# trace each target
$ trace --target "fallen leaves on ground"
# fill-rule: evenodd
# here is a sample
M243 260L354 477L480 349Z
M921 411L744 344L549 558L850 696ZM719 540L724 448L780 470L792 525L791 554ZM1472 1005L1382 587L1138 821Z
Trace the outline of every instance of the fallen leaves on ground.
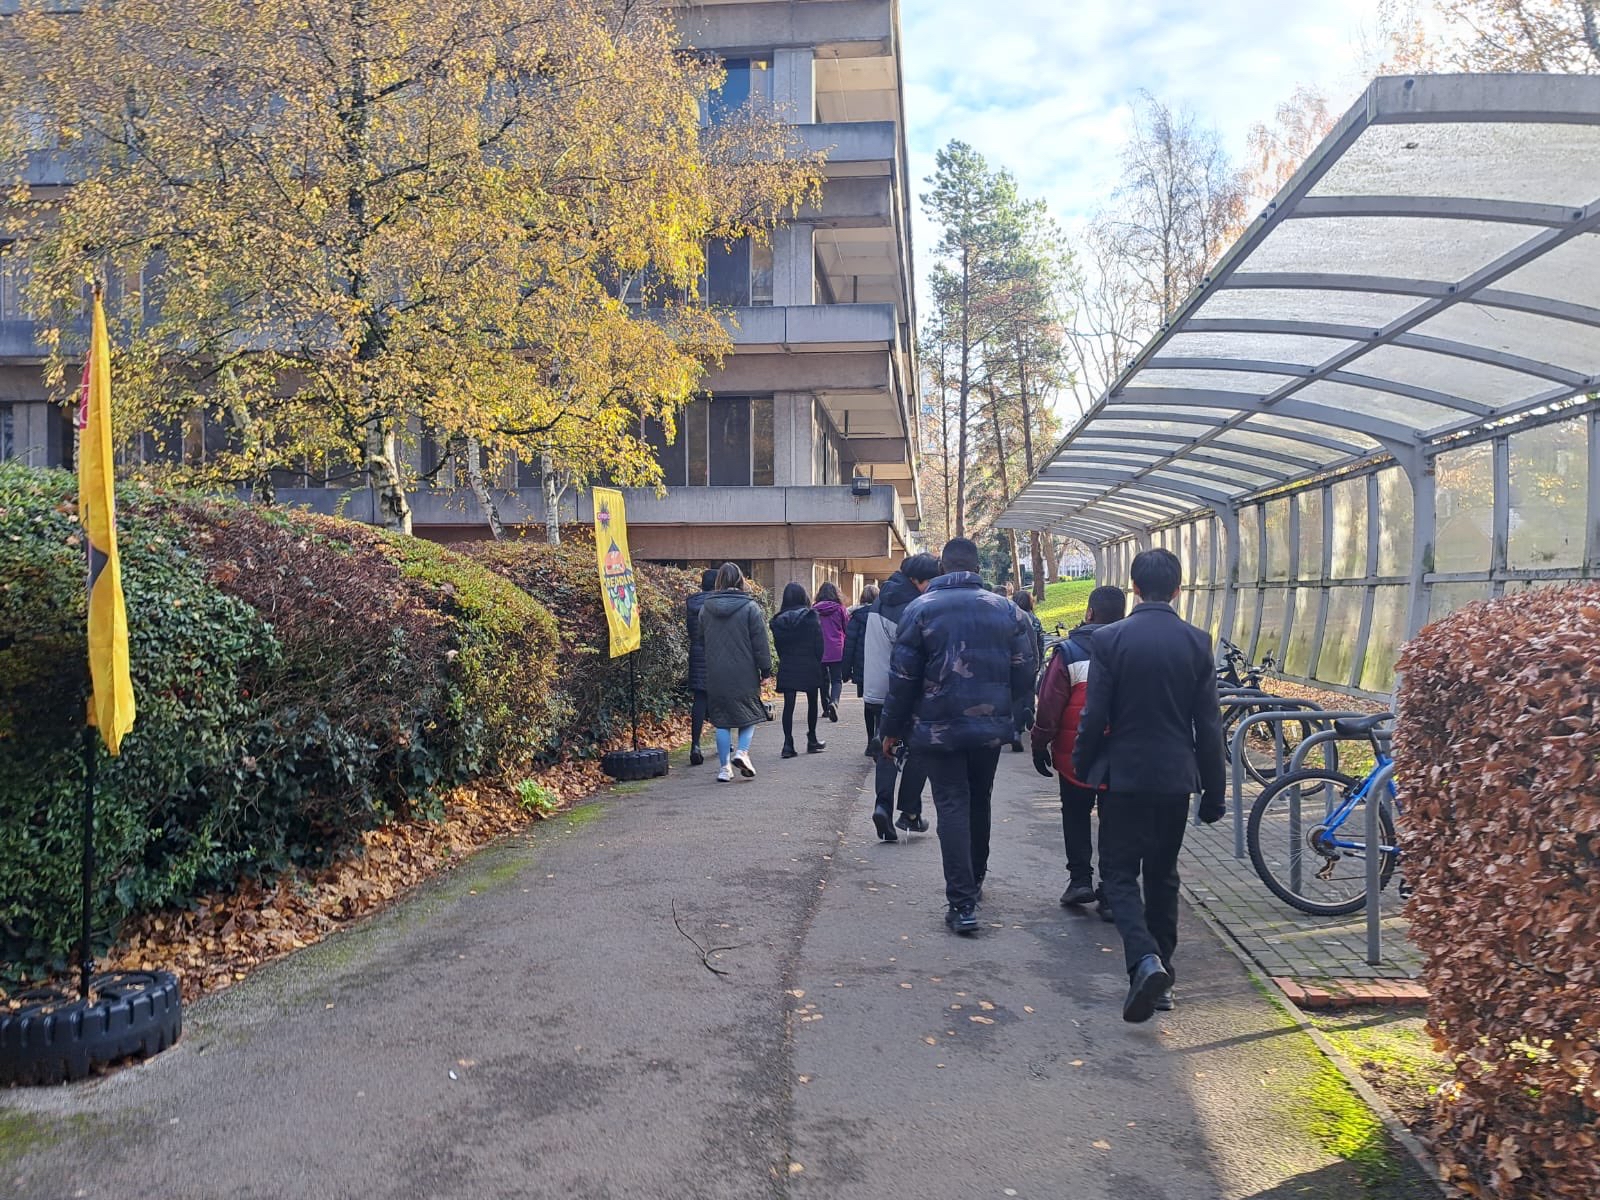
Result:
M185 1001L234 985L260 965L317 942L338 929L377 912L433 876L460 865L478 849L543 818L521 806L510 783L481 781L452 790L445 798L442 821L400 820L363 834L361 847L321 871L292 871L268 885L246 878L233 891L201 898L192 908L152 913L127 922L117 945L104 957L102 971L171 970L179 976ZM603 789L610 782L595 759L558 763L537 771L533 777L564 808ZM641 744L673 745L687 742L687 718L640 721ZM617 740L609 749L631 744L631 738Z

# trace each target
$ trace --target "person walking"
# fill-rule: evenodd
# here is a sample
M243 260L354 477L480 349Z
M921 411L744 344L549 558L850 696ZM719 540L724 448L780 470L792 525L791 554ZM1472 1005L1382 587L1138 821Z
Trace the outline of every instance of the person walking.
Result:
M796 581L785 586L780 611L770 622L775 650L778 658L777 687L784 700L782 718L784 741L781 758L797 757L793 735L793 719L797 695L804 693L807 706L807 753L820 753L827 745L816 736L820 693L825 681L822 657L824 652L823 632L818 615L810 605L804 587Z
M845 683L854 682L858 698L864 695L864 652L865 632L872 605L880 594L877 587L870 584L863 588L858 605L851 610L846 629L843 674ZM875 738L878 706L863 704L868 744L866 754L874 757L873 742Z
M756 773L749 754L755 725L768 718L761 696L761 683L772 674L772 653L759 605L746 591L742 571L736 564L726 561L716 573L715 591L701 605L699 620L705 647L707 718L714 727L720 765L717 781L730 782L733 770L750 779Z
M1086 698L1092 641L1099 630L1124 618L1127 600L1121 588L1104 586L1092 590L1084 620L1070 632L1044 669L1039 686L1036 717L1031 739L1034 765L1040 774L1050 778L1053 766L1059 777L1063 836L1069 880L1059 904L1073 908L1094 901L1100 917L1109 922L1113 917L1102 887L1095 887L1091 814L1101 793L1073 775L1072 755Z
M843 663L847 625L849 616L832 581L825 581L818 589L813 609L818 617L823 634L824 711L831 723L838 721L837 706L843 687Z
M690 595L685 602L685 618L689 642L688 663L688 684L692 696L690 766L698 766L704 763L701 740L707 713L705 645L700 620L701 610L706 599L715 591L717 574L715 570L707 569L702 574L700 592Z
M1042 624L1036 613L1036 603L1032 593L1026 590L1021 590L1013 597L1013 601L1024 614L1030 624L1034 639L1036 660L1042 669L1044 663L1044 632Z
M898 842L897 828L910 832L925 833L929 827L922 813L922 794L926 780L920 760L903 754L885 753L879 739L874 736L890 686L890 662L898 627L906 607L924 593L941 571L939 560L929 553L909 556L883 586L868 615L863 636L863 692L869 728L868 754L875 760L873 824L881 841ZM892 819L896 801L897 775L899 819Z
M918 758L932 786L946 886L946 926L960 935L978 931L976 913L989 860L991 792L1001 746L1031 721L1036 668L1031 631L1016 604L982 589L977 546L966 538L947 541L940 559L944 572L902 613L891 659L889 692L879 725L885 754L893 754L902 739L908 739L912 756Z
M1073 775L1091 787L1107 789L1100 807L1100 863L1103 888L1123 942L1130 985L1123 1007L1123 1019L1138 1023L1172 1007L1180 880L1178 864L1192 793L1200 792L1199 819L1210 825L1225 816L1225 775L1220 710L1216 697L1213 648L1209 635L1182 620L1172 605L1181 585L1181 564L1174 553L1157 547L1137 554L1131 566L1133 589L1140 600L1124 620L1098 630L1092 640L1085 702L1072 758Z

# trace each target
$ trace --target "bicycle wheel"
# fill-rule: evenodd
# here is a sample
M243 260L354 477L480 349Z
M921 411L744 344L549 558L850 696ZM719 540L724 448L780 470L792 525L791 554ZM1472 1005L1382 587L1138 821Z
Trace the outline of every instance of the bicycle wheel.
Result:
M1247 826L1247 843L1253 865L1268 889L1292 907L1312 915L1341 916L1360 911L1367 901L1365 834L1367 796L1354 803L1333 832L1324 824L1329 814L1344 810L1361 781L1335 771L1318 769L1289 774L1264 789L1252 807ZM1385 799L1379 806L1380 835L1383 847L1396 846L1391 804ZM1397 854L1393 849L1381 851L1380 887L1387 885L1395 869Z
M1281 738L1281 765L1286 770L1298 745L1315 732L1327 728L1327 724L1309 717L1276 723L1264 722L1252 726L1246 737L1244 763L1248 776L1264 787L1278 779L1280 763L1277 743ZM1270 702L1248 711L1253 712L1275 712L1275 706ZM1336 757L1332 762L1335 770L1338 762ZM1330 753L1337 754L1336 746Z

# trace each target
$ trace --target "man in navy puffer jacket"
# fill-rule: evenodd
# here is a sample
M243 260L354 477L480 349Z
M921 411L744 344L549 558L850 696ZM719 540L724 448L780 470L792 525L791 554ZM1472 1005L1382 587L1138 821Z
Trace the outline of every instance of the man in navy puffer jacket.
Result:
M907 606L900 619L890 664L889 690L880 723L884 754L892 754L902 738L924 768L932 788L946 882L947 925L957 933L977 932L976 908L988 863L991 795L1000 749L1033 720L1033 683L1037 668L1032 632L1023 613L1010 600L986 591L978 574L978 547L966 538L948 541L940 558L944 573Z

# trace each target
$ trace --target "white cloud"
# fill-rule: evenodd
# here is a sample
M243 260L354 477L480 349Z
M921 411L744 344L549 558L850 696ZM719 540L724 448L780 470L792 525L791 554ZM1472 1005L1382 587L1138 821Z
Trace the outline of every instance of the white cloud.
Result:
M954 137L969 142L995 165L1011 169L1026 194L1044 197L1055 214L1070 225L1109 200L1120 170L1119 156L1131 122L1131 105L1141 90L1195 111L1204 123L1216 126L1231 154L1242 157L1251 124L1271 118L1275 106L1302 83L1320 87L1338 112L1352 104L1364 85L1377 18L1376 0L902 0L908 133L916 185L933 170L934 151ZM917 236L919 260L925 267L931 256L931 232L919 213Z

